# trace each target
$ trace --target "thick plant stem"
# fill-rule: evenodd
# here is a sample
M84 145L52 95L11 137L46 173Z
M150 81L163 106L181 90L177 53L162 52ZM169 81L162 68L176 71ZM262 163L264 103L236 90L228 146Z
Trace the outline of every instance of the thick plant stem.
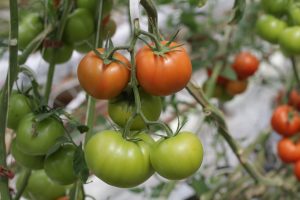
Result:
M154 33L159 39L160 37L158 29L158 16L157 11L154 4L152 0L141 0L140 2L141 4L145 9L147 13L148 17L148 29L150 33Z
M18 72L18 11L17 0L10 0L10 22L9 55L9 67L7 76L6 81L4 87L0 96L0 114L1 112L0 119L0 166L5 168L7 167L6 158L5 132L6 128L7 120L8 102L11 90L13 86L14 80L16 79ZM0 176L0 193L1 197L0 199L9 200L11 199L8 183L8 178L4 176Z
M53 78L55 70L55 63L54 56L51 57L53 57L50 62L49 67L48 73L47 75L47 79L45 91L45 97L44 95L45 100L45 104L46 103L48 102L52 87ZM54 50L53 53L54 54L55 54Z
M93 128L95 115L95 111L96 101L92 96L88 95L88 100L86 116L86 124L89 128L89 129L85 136L85 144L87 144L88 140L92 137L93 133ZM98 0L98 7L97 20L98 18L97 25L95 43L95 49L98 48L102 47L103 40L104 39L99 37L101 29L103 8L103 0Z

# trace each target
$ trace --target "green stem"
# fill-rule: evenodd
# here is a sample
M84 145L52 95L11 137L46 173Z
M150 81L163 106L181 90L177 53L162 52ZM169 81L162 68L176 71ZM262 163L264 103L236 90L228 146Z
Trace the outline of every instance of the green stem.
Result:
M85 144L87 144L88 140L92 137L93 133L94 120L95 116L95 111L96 101L92 96L88 95L88 100L86 116L86 124L89 128L89 129L85 136ZM97 16L98 20L97 25L97 29L95 41L95 49L102 47L102 43L103 39L99 37L99 34L101 30L102 19L103 7L103 0L98 0L98 11ZM101 53L96 50L95 54L101 57ZM100 55L98 55L99 52Z
M207 84L206 93L207 98L211 98L213 95L213 94L216 84L217 77L218 77L223 67L223 66L222 62L217 62L217 63L214 68L211 76L208 80Z
M141 30L139 30L139 32L140 34L148 36L155 44L155 46L158 52L159 51L162 49L161 44L155 35L152 34L148 32Z
M52 51L52 55L53 55L51 60L50 61L49 66L49 70L47 75L47 79L45 91L45 97L44 95L45 101L46 104L48 102L52 87L52 85L55 69L55 59L54 61L55 57L54 55L55 53L53 49Z
M155 7L155 5L152 0L141 0L140 2L142 6L143 6L147 13L148 17L148 29L150 33L154 33L157 37L158 38L160 38L160 35L158 29L158 16L157 11Z
M297 68L296 60L295 57L291 57L292 67L294 74L297 84L298 88L300 88L300 80Z
M9 64L8 73L6 79L5 84L2 90L2 94L0 96L0 114L1 112L0 119L0 166L7 168L6 157L5 132L6 130L8 105L10 93L14 82L17 76L19 68L18 63L18 4L17 0L10 0L10 22L9 55ZM4 176L0 176L0 193L1 197L0 199L9 200L11 199L8 183L8 178Z
M14 199L15 200L19 200L23 193L28 183L29 179L31 175L31 171L30 169L26 169L23 181L21 184L21 186L19 190L18 190L16 195Z

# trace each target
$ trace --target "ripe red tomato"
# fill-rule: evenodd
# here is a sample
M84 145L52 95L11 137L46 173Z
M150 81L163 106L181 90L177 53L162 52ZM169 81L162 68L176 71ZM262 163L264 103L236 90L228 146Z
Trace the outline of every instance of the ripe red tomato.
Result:
M194 134L190 132L183 132L178 133L178 135L168 138L167 139L163 138L156 143L151 150L150 157L151 163L156 172L162 176L168 179L174 180L178 180L186 178L194 173L198 170L201 165L203 158L203 149L202 144L198 137Z
M150 136L144 133L138 134L133 141L127 140L123 138L121 133L117 131L106 130L92 136L87 143L85 149L85 157L87 165L92 172L99 178L105 182L113 186L125 188L134 187L146 181L154 172L151 166L149 155L151 146L153 145L154 141Z
M232 96L238 94L242 93L247 89L248 81L246 80L230 80L226 85L226 90L228 94Z
M127 58L120 54L116 52L113 57L121 62L114 61L108 64L104 64L103 60L96 55L93 51L91 51L83 57L79 64L77 71L78 79L83 89L90 95L98 99L111 99L119 95L122 91L127 85L130 78L130 64ZM100 53L104 53L104 49L101 48L97 49Z
M289 97L289 104L293 106L297 109L300 110L300 93L296 90L295 89L291 91Z
M280 105L282 106L278 106L274 111L272 115L271 122L271 124L274 130L278 133L284 136L291 136L298 132L300 129L300 119L299 115L296 110L292 107L288 105Z
M294 169L294 173L297 179L300 181L300 160L298 160L295 164Z
M137 78L141 86L144 90L150 94L158 96L164 96L172 94L181 90L184 88L190 79L192 71L192 66L191 61L188 54L185 49L173 41L168 47L176 47L165 54L161 55L154 51L146 45L140 49L136 55L136 62ZM161 44L166 45L166 41L161 42ZM164 48L168 48L166 46Z
M241 52L235 56L235 59L232 66L234 71L235 71L239 79L245 79L254 74L257 70L259 66L259 60L252 54L248 52Z
M280 140L277 145L277 151L279 156L283 162L290 163L295 162L299 160L300 160L300 143L295 143L288 138L284 138Z

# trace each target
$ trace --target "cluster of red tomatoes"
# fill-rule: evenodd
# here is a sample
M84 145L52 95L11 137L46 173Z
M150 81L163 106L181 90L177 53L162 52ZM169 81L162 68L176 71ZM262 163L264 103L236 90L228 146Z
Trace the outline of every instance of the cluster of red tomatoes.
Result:
M257 70L259 66L259 61L256 56L250 53L245 51L246 52L241 52L235 56L234 63L233 61L232 68L235 73L237 77L237 80L232 80L224 76L220 75L218 75L216 82L215 89L213 95L213 97L215 97L222 101L226 101L231 100L234 96L243 92L246 90L248 84L248 80L247 79L254 74ZM212 76L212 70L207 68L207 72L208 76ZM204 88L205 90L208 82L207 80L204 84Z
M88 94L98 99L108 99L108 113L113 122L121 129L119 131L113 130L105 130L94 135L89 139L84 150L85 154L85 158L89 169L99 178L108 184L119 187L134 187L144 182L155 172L168 179L177 180L186 178L196 172L199 168L202 162L203 156L203 148L201 142L197 136L190 132L182 131L171 136L166 136L155 142L151 136L147 132L147 126L159 119L162 109L161 100L161 96L171 95L183 89L190 79L192 71L192 67L190 59L184 48L174 42L161 41L160 45L164 52L157 52L154 46L150 47L147 45L138 50L134 58L135 62L133 66L126 57L116 51L112 55L104 49L97 49L99 54L92 51L85 55L79 64L78 69L78 78L81 85ZM132 80L132 67L136 68L136 72L135 76L138 83L138 92L141 104L141 113L133 116L136 111L136 100L132 86L129 82ZM129 127L130 130L129 135L124 135L124 130L131 117L134 117ZM145 119L141 115L145 117L148 123L145 123Z
M73 160L76 147L70 143L63 144L54 151L50 152L53 147L59 138L65 135L65 129L63 124L58 117L52 115L46 116L46 112L44 116L37 114L37 104L32 99L25 95L15 91L11 94L8 109L8 119L7 126L15 131L16 135L11 144L11 153L17 163L25 168L33 170L23 196L36 200L52 200L65 195L70 188L70 184L74 183L77 179L73 169ZM17 188L18 190L21 186L24 176L23 172L18 177Z
M95 17L97 5L97 0L75 0L75 7L69 15L68 15L61 40L55 39L55 34L58 30L56 28L49 34L47 36L43 43L44 48L40 48L43 59L48 63L52 58L52 52L55 51L55 64L60 64L68 61L71 57L74 49L79 52L85 53L91 50L91 48L88 43L92 45L95 43L95 39L97 20ZM19 49L24 50L30 43L30 42L42 32L44 28L44 22L41 16L37 13L30 13L23 17L19 25ZM105 38L112 37L116 30L116 24L114 20L110 18L110 13L113 3L111 0L105 0L103 3L103 18L99 34L101 38ZM59 7L63 5L63 1L58 1L48 0L48 6L49 10L53 9L53 13L57 13L60 11ZM56 15L48 17L47 24L52 24L55 28L59 19L58 14Z
M271 43L280 45L280 47L284 54L289 55L299 55L300 53L300 18L300 2L288 0L261 0L261 4L266 13L260 16L259 17L256 23L256 27L258 35L265 40Z
M271 122L272 128L279 134L283 137L277 144L277 149L278 155L283 162L288 163L294 163L294 172L297 178L300 180L300 145L299 141L300 121L300 117L299 113L300 105L300 93L295 89L290 92L288 99L288 104L279 105L275 109L272 115Z

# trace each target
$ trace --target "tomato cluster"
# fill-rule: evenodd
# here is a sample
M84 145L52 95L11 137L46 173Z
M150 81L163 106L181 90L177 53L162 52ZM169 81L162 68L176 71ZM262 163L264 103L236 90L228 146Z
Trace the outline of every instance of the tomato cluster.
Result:
M260 16L259 17L256 23L256 27L258 35L263 39L271 43L275 44L279 44L281 49L284 54L289 55L300 55L300 26L300 6L299 2L287 0L275 0L277 1L269 0L262 0L261 3L266 13Z
M234 96L235 95L242 93L247 89L248 82L248 78L255 74L255 73L258 69L259 65L259 61L256 56L250 53L245 51L246 52L241 52L235 56L234 60L232 64L232 69L234 72L237 78L236 80L231 79L221 75L218 75L216 82L215 89L213 95L213 97L215 97L222 101L226 101L231 100ZM213 74L211 69L207 69L207 74L209 77ZM207 88L208 81L207 80L204 84L204 90L208 89Z
M300 124L300 116L299 112L300 94L295 88L289 93L288 100L287 104L282 104L277 106L273 112L271 122L272 127L276 132L282 136L282 139L278 142L277 147L277 151L278 155L283 162L287 163L291 163L295 164L294 168L296 177L300 180L300 167L299 169L300 161L300 144L299 140Z

